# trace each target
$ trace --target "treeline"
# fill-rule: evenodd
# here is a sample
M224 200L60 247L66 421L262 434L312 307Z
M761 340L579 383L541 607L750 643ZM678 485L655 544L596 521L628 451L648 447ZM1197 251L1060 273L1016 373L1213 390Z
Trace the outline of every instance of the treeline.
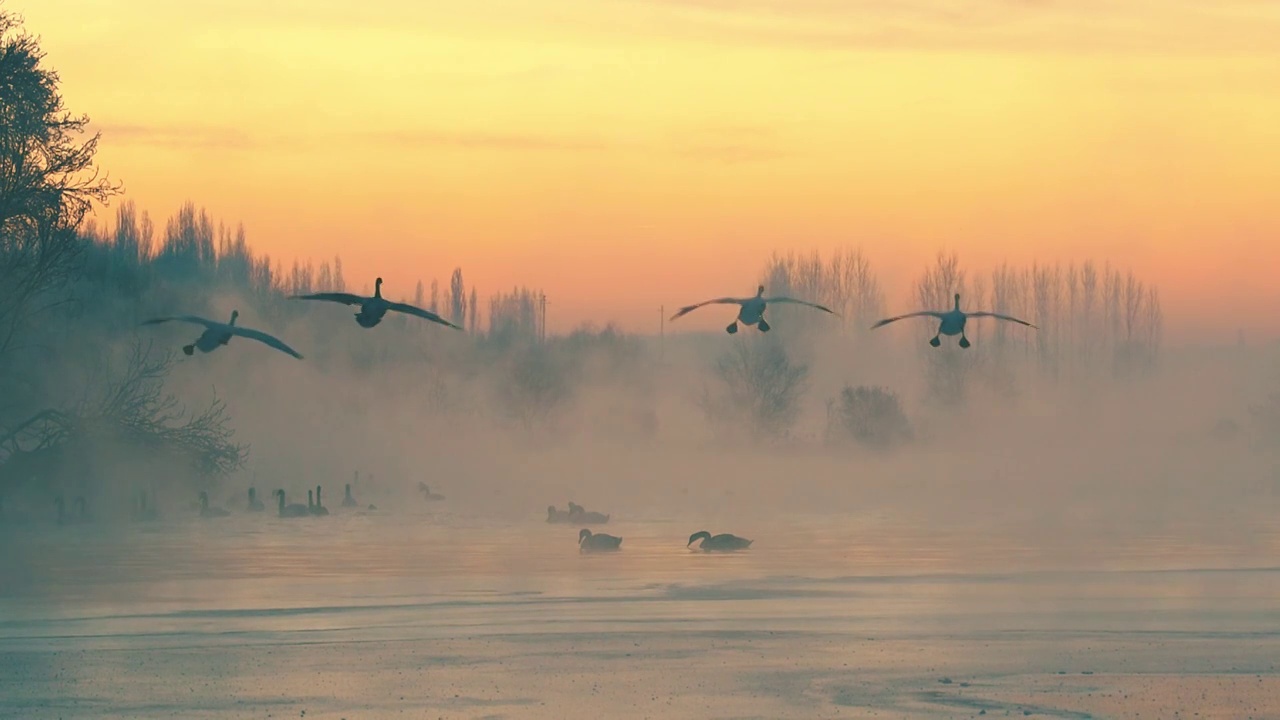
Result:
M1121 378L1150 373L1156 366L1163 337L1163 316L1158 288L1142 280L1132 271L1093 262L1014 267L1006 263L986 272L970 272L955 253L941 253L915 282L910 305L898 305L887 311L883 286L860 248L841 248L824 258L820 253L775 255L767 263L760 277L768 295L790 295L822 304L842 314L844 321L833 325L824 314L793 306L771 306L770 313L787 319L778 326L805 328L840 327L845 334L865 334L876 319L918 310L950 310L955 292L961 294L963 310L988 310L1024 319L1038 326L1038 330L991 319L974 319L965 330L975 343L966 355L1004 366L1019 358L1031 360L1044 377L1055 380L1085 377L1104 371ZM922 339L934 336L936 321L909 319ZM920 352L937 359L947 354L926 346Z
M113 226L89 218L80 232L89 246L90 274L111 279L112 289L134 296L155 284L237 291L247 298L258 301L257 309L277 318L290 312L282 307L272 312L273 299L318 292L345 292L372 294L372 278L362 280L358 289L349 285L340 256L318 263L295 259L287 270L268 255L256 253L248 243L243 223L233 229L212 219L206 211L189 201L165 222L163 233L157 239L154 225L146 210L140 212L131 199L117 205ZM504 343L545 339L540 302L543 292L522 286L490 296L487 323L482 323L477 287L467 287L462 268L452 270L446 296L442 298L438 279L431 279L429 289L419 278L411 298L393 291L385 293L427 309L474 333L486 330Z

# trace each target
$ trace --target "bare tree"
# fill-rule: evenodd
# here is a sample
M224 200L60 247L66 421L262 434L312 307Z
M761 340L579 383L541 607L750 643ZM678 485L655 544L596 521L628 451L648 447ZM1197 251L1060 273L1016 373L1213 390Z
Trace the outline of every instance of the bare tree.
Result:
M175 397L163 391L163 384L174 359L171 353L154 353L151 343L136 342L131 348L123 372L103 383L93 382L82 398L65 409L45 409L0 436L0 450L6 454L0 470L9 470L8 463L16 461L24 473L55 477L61 472L75 475L99 473L106 459L105 448L123 448L126 455L181 459L196 476L215 477L233 473L243 462L248 448L234 442L224 404L216 398L203 412L187 414ZM38 468L32 468L33 457L43 459Z
M18 17L0 9L0 361L6 356L25 321L54 304L40 299L69 280L84 245L75 234L94 203L105 203L122 188L99 175L94 163L99 134L83 139L89 118L71 115L64 107L57 73L43 66L44 53L35 37L25 32Z
M333 266L333 291L338 292L347 292L346 282L343 273L343 268L340 256L335 256Z
M414 299L413 304L418 307L423 307L423 303L425 302L425 288L421 279L419 279L415 287Z
M853 327L857 333L865 331L871 320L882 312L884 297L877 277L861 248L844 247L835 250L826 261L815 251L803 257L793 252L784 256L775 252L767 262L762 273L762 281L768 295L787 295L822 304L841 314L846 328ZM773 306L771 310L781 321L780 326L796 331L819 327L827 320L805 309L786 306Z
M837 399L828 402L828 442L850 439L867 447L880 450L890 449L913 438L914 434L897 394L885 388L861 386L856 388L845 385Z
M450 289L449 319L456 325L465 328L466 300L465 287L461 268L459 267L454 270L451 278Z
M924 341L933 336L937 329L936 323L916 322L921 343L921 349L926 365L927 392L931 398L945 405L959 405L967 396L969 379L977 353L957 348L945 342L941 348L932 348ZM945 310L952 306L954 293L966 294L966 273L960 266L958 254L939 252L932 267L926 270L916 283L916 300L921 309Z
M539 328L538 305L541 292L526 287L514 288L510 293L498 293L490 297L490 306L488 332L490 341L498 347L508 347L512 345L531 343L537 340Z
M471 288L469 304L469 321L467 326L470 332L474 334L478 327L479 308L476 288L473 284Z
M531 429L535 424L546 420L571 397L571 386L566 364L558 361L545 346L531 342L511 356L508 365L509 374L500 387L502 406L509 416L521 422L526 429Z
M430 303L428 309L435 313L439 313L439 287L437 279L433 279L431 282L430 291Z
M712 420L722 423L734 423L745 420L753 436L786 436L798 417L801 399L808 387L808 366L792 362L786 351L784 341L770 337L759 342L738 341L718 358L714 370L719 386L715 392L705 387L701 406Z

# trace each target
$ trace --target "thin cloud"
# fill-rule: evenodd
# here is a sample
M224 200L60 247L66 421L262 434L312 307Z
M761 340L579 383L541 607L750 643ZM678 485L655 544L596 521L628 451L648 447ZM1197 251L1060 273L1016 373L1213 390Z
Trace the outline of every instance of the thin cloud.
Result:
M777 45L832 50L962 51L1032 53L1085 53L1175 52L1180 54L1277 55L1276 37L1280 35L1280 13L1275 6L1247 0L1224 0L1218 4L1182 0L1130 0L1124 3L1078 0L1069 3L1044 0L904 0L900 2L839 0L612 0L625 6L654 8L668 16L664 31L673 37L694 41L754 45Z
M621 147L619 143L597 138L573 138L526 134L489 132L427 130L392 131L361 133L357 137L379 144L411 146L451 147L474 150L489 149L511 151L559 151L592 152Z
M697 129L669 135L668 149L676 155L688 159L725 164L736 164L771 161L793 154L781 144L776 129L765 127L740 126Z
M104 144L147 145L172 148L241 150L253 149L257 144L249 134L239 129L211 126L112 124L94 125L93 130L101 132Z

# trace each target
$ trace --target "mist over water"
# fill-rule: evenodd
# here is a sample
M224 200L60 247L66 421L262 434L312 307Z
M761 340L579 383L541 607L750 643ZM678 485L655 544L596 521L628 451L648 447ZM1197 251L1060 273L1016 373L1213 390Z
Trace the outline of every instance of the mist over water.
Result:
M788 440L726 436L714 430L696 395L717 352L729 344L767 341L749 336L668 338L664 357L577 392L572 401L528 427L501 416L482 375L444 376L444 400L434 405L415 395L433 376L394 364L372 374L300 362L243 344L176 364L169 382L197 402L214 387L253 449L243 470L212 487L211 505L231 509L229 518L200 518L188 484L141 476L125 484L157 488L160 521L131 522L125 498L94 497L100 522L60 527L27 495L27 522L5 524L0 572L0 657L5 669L0 714L15 717L305 716L310 717L862 717L965 717L982 711L1057 717L1124 717L1196 708L1206 717L1275 714L1280 582L1277 462L1251 435L1215 436L1215 423L1242 411L1268 381L1266 350L1174 351L1156 376L1082 390L1023 379L1024 392L1012 403L977 399L962 409L927 404L909 339L872 337L852 367L830 345L811 354L810 395L842 382L897 383L918 436L911 444L884 452L822 442L825 410L809 399ZM576 525L546 523L546 506L570 501L612 516L592 530L624 537L620 553L580 554ZM293 503L321 483L329 517L277 518L270 492L282 486ZM686 550L687 536L702 529L753 538L749 551L722 555ZM393 328L338 328L332 342L396 342ZM259 514L244 510L250 482L268 508ZM359 505L340 506L348 482ZM445 499L424 501L419 481Z
M1104 259L974 268L943 252L907 287L881 287L873 248L771 256L742 289L758 294L696 310L707 324L673 323L706 298L672 298L658 338L590 325L549 333L542 289L518 287L481 296L459 267L406 288L343 275L341 259L284 268L190 202L158 228L129 201L116 205L114 223L93 215L122 190L94 165L98 138L64 104L37 37L0 6L0 711L0 718L449 718L1280 717L1280 357L1275 344L1168 348L1160 287ZM745 551L714 554L690 543L699 531L751 540ZM608 519L547 522L572 503ZM585 524L612 552L578 541Z

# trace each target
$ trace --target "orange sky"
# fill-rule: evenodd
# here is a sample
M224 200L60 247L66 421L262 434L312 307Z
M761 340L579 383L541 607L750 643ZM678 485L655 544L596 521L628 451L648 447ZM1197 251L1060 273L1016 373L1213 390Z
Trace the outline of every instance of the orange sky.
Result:
M357 288L381 273L391 295L411 294L417 279L447 281L456 264L482 295L519 283L546 289L552 330L614 319L630 330L656 329L658 310L725 294L749 294L770 251L861 243L883 274L891 310L907 309L911 279L939 248L953 249L977 269L995 262L1094 258L1130 266L1162 287L1169 339L1233 340L1238 327L1257 337L1280 334L1280 3L1264 0L709 0L306 0L7 0L41 39L73 111L89 113L103 133L100 162L159 223L189 198L230 223L243 219L253 245L283 259L340 255ZM724 308L683 318L677 328L722 328L732 313Z

